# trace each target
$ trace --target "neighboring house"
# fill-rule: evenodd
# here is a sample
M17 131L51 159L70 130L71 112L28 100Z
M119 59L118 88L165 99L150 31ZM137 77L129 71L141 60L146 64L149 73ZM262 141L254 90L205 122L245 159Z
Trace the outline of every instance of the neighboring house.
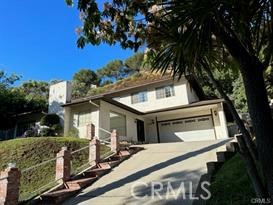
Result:
M14 116L15 120L15 124L14 127L6 130L0 130L0 140L5 140L20 137L22 137L26 131L34 127L46 113L45 113L41 110L37 110L39 111L33 111L24 113L16 114L18 115Z
M146 83L80 99L71 100L71 84L68 82L61 82L50 87L49 107L49 113L56 113L63 119L64 131L65 136L71 129L78 129L80 138L89 138L88 127L91 123L95 125L95 136L102 138L108 135L104 130L111 130L116 129L121 137L126 140L136 142L156 143L163 142L195 141L221 139L228 138L227 124L223 106L224 101L220 99L206 100L202 90L194 78L188 78L182 77L179 81L168 78L164 78Z

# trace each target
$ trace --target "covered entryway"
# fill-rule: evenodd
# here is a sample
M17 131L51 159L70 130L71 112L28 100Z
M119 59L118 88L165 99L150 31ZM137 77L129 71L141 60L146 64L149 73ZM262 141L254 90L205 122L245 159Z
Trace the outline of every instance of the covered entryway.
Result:
M167 142L196 141L213 140L216 138L215 135L214 127L212 117L211 115L206 115L206 116L177 119L158 122L160 143L161 142Z

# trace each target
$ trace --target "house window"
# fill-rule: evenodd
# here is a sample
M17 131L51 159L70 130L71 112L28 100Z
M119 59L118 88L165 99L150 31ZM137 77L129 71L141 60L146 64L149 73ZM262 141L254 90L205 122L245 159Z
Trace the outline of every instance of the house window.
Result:
M141 92L140 92L132 94L131 98L132 104L144 102L148 101L147 100L147 91L143 91Z
M110 131L111 131L115 129L116 129L120 137L121 136L126 136L126 116L122 114L110 111Z
M91 123L91 113L89 112L82 112L78 114L78 124L77 122L78 127L80 126L84 126Z
M167 86L156 88L156 98L159 99L170 97L174 96L175 95L174 90L174 89L173 85L168 85L170 86Z

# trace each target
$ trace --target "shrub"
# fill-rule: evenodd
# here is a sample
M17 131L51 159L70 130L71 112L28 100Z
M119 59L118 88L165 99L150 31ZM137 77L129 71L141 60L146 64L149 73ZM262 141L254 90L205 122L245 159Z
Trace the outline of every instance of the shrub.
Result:
M67 137L79 137L79 133L78 129L74 128L73 128L71 129L70 129L67 135L69 136Z
M40 121L40 123L43 127L44 126L52 127L53 125L60 124L60 119L58 115L56 114L48 114L44 116L43 116Z
M40 136L44 137L45 136L56 136L56 131L55 133L54 129L47 127L49 128L42 128L40 132Z
M37 137L38 135L38 131L37 130L32 128L33 129L30 129L24 132L23 137Z
M44 127L41 128L40 135L43 136L56 136L61 134L62 132L62 127L60 123L60 119L58 115L54 114L48 114L41 118L40 125Z

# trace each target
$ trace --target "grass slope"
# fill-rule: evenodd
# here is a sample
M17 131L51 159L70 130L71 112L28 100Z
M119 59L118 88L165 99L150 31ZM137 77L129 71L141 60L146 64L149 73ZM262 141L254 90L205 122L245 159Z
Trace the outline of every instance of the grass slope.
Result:
M4 170L8 163L14 162L19 169L22 170L54 158L55 158L57 153L60 151L61 147L66 146L71 150L77 150L88 145L89 144L88 140L76 138L62 137L42 137L40 138L27 138L17 139L0 142L0 170ZM50 162L28 171L22 173L21 179L20 196L21 201L32 197L36 195L50 187L54 185L55 173L56 159ZM88 149L85 149L75 154L72 155L72 172L80 171L77 169L88 162ZM109 148L101 145L101 154L106 154L104 153L109 152ZM44 186L42 190L38 189ZM47 184L51 182L51 184Z
M242 160L238 154L233 157L233 158L226 162L222 168L217 172L211 185L210 189L212 196L208 203L206 204L211 205L217 205L215 204L224 205L249 205L251 201L251 198L255 198L255 194L252 188L252 186L247 174L244 162Z

